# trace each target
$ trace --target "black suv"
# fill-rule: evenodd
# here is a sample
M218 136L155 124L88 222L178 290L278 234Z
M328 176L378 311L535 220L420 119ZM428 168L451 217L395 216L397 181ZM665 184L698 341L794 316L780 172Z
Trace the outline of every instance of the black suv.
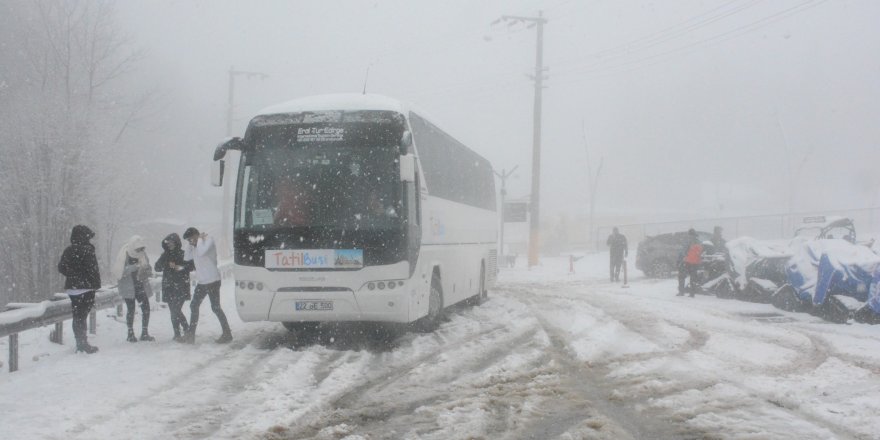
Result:
M647 277L670 277L677 273L682 252L689 241L688 232L676 232L647 237L638 244L636 260L636 268L642 271ZM697 235L700 242L711 241L712 233L698 231Z

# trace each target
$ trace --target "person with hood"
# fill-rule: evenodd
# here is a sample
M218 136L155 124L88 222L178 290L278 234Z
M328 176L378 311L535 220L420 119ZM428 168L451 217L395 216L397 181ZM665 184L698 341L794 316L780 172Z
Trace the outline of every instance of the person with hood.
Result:
M173 340L180 342L188 329L187 319L181 310L184 303L191 298L190 291L190 271L195 269L193 262L184 260L184 253L179 235L171 232L162 242L163 253L155 263L154 270L163 273L162 286L162 300L168 304L172 326L174 334Z
M120 250L114 265L114 273L118 279L118 288L119 294L125 301L127 309L126 321L128 328L128 334L127 341L132 342L137 342L133 328L136 301L140 303L142 314L142 329L140 341L155 341L153 337L149 335L148 329L150 314L150 306L149 299L152 295L149 279L152 274L152 269L145 251L145 244L140 236L134 235L128 241Z
M58 265L58 271L67 278L64 287L71 301L72 315L72 328L76 342L76 352L83 352L90 354L97 352L98 348L89 344L87 339L86 320L95 300L95 291L101 287L101 280L94 246L89 242L96 234L84 225L77 225L72 228L70 244L63 252Z
M678 283L678 292L677 296L683 296L688 290L692 299L695 295L697 287L696 277L698 268L702 261L702 257L703 247L699 240L697 232L693 229L689 229L688 234L688 240L682 251L683 256L679 264ZM685 287L685 280L688 279L688 288Z
M610 278L612 282L619 281L620 279L620 273L624 260L628 255L628 246L626 237L620 233L617 227L614 227L612 233L605 242L610 249Z
M191 310L190 325L185 337L184 342L192 344L195 340L195 335L199 317L199 310L201 303L207 295L210 301L212 310L219 320L222 330L222 336L214 342L219 344L228 343L233 339L228 321L220 303L221 276L218 268L216 247L213 239L205 233L200 233L195 227L190 227L184 233L183 237L188 243L184 251L184 260L193 262L195 268L197 283L190 306Z

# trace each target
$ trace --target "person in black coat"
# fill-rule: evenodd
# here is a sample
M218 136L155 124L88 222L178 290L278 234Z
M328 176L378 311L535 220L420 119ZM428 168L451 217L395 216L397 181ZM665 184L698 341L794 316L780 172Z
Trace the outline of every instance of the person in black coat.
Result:
M613 227L613 232L608 238L606 242L610 249L610 278L612 282L619 281L620 273L624 260L628 255L628 246L626 237L620 233L617 227Z
M71 234L71 245L64 250L58 265L58 271L67 278L64 287L70 299L72 310L72 328L76 342L76 351L91 354L98 351L97 347L89 345L87 340L86 319L94 304L95 296L95 291L101 287L101 280L94 246L89 241L96 235L88 227L81 225L73 226Z
M154 271L163 273L162 288L162 300L168 304L175 341L182 341L182 336L188 329L188 324L185 316L181 310L184 303L191 299L190 288L190 274L195 268L192 260L188 261L184 260L184 252L181 245L181 240L177 233L171 233L162 242L163 253L155 263Z

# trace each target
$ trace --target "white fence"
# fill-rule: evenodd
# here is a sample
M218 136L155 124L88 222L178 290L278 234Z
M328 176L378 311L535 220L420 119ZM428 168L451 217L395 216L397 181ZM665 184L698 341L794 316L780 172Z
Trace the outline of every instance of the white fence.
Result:
M785 239L793 237L795 229L802 224L805 217L828 216L841 216L853 219L859 241L871 238L880 239L880 207L870 208L819 212L809 212L785 214L685 220L668 222L607 225L597 227L595 237L594 249L605 249L605 241L615 226L627 237L631 250L646 237L666 233L684 231L690 228L711 233L716 225L724 228L724 238L729 239L745 236L761 239Z

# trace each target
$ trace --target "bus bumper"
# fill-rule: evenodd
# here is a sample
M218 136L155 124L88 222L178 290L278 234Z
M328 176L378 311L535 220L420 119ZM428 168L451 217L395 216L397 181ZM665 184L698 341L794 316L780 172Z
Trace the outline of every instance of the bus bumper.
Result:
M267 320L269 310L275 293L268 291L249 291L236 287L235 301L238 314L241 320L246 322Z

